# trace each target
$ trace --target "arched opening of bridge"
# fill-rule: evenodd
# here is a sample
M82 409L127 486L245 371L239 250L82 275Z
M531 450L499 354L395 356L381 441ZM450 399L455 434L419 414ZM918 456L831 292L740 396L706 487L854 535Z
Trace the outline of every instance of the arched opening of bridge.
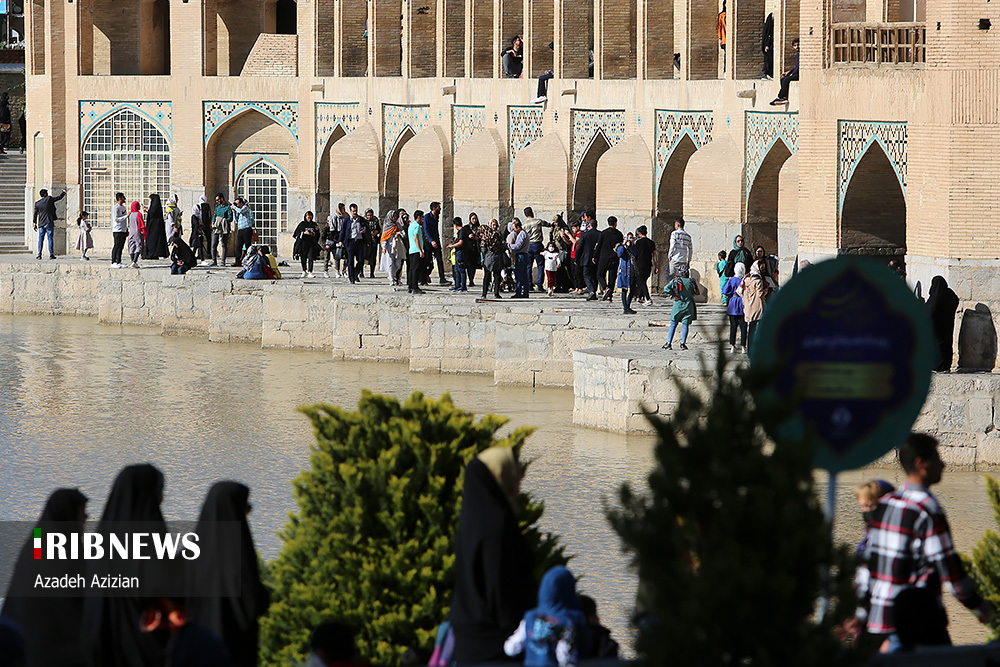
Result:
M876 141L870 145L851 176L843 200L840 223L840 249L841 253L903 258L906 251L906 203L899 177L881 145Z

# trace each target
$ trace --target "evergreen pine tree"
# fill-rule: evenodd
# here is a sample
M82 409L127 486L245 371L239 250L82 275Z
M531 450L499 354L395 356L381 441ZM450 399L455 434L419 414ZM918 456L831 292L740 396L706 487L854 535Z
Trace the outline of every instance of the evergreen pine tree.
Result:
M646 664L716 666L843 665L861 657L843 650L832 629L854 613L855 599L851 586L854 568L850 548L832 546L830 529L814 491L813 466L814 446L809 442L774 444L765 436L765 428L778 423L783 414L758 407L752 396L764 380L752 371L726 369L726 358L720 348L719 361L697 392L677 383L681 398L671 418L648 415L658 434L655 468L648 478L649 490L639 494L624 484L619 495L620 506L609 508L609 518L631 556L640 581L636 618L638 652ZM814 613L829 567L834 604L824 621L816 622Z
M508 420L489 414L476 421L472 414L456 408L447 394L439 400L427 399L418 391L402 404L395 398L371 394L365 390L354 412L323 404L300 408L313 424L317 441L311 452L311 466L292 483L298 507L281 534L284 546L268 572L273 587L271 611L261 621L261 664L284 667L305 656L311 630L323 621L336 620L355 627L360 655L376 664L394 665L407 647L433 647L435 627L447 618L453 587L454 540L461 504L464 467L478 453L494 445L511 446L518 452L533 429L521 427L499 440L495 434ZM521 521L528 543L536 549L538 572L566 561L557 537L541 532L536 525L544 507L521 493Z
M979 542L973 550L971 559L964 559L971 575L977 584L980 595L996 609L1000 609L1000 536L995 530L987 530ZM986 476L987 492L996 523L1000 528L1000 484L992 477ZM990 642L1000 638L1000 614L994 613L989 620L990 634Z

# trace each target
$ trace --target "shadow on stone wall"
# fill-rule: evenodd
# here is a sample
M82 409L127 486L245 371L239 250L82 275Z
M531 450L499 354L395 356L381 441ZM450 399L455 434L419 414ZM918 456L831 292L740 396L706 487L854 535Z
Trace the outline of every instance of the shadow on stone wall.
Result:
M963 371L992 371L996 365L998 346L997 333L990 308L982 303L977 303L975 309L966 309L963 314L958 340L959 355L958 360L958 368Z

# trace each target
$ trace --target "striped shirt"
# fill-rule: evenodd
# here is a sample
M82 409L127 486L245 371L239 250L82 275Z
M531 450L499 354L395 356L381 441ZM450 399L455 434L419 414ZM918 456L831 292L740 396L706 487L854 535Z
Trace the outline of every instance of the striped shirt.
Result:
M867 613L867 630L873 634L887 634L895 632L891 601L906 587L926 587L939 596L943 587L978 616L986 611L974 583L966 573L954 546L945 514L937 500L927 488L909 482L882 499L874 512L863 559L867 564L866 572L860 570L856 583L859 600Z
M668 254L668 262L677 262L683 264L689 264L692 256L692 240L690 234L683 229L676 229L671 233Z

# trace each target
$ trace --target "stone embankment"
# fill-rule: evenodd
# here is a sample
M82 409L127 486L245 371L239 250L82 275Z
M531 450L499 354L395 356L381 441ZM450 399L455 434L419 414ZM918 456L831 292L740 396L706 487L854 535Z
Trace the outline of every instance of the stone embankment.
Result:
M158 326L165 335L198 335L217 342L242 342L274 347L327 350L337 359L407 363L411 371L488 374L501 383L573 387L575 396L574 422L588 427L625 432L650 432L640 405L660 414L669 414L678 401L676 379L689 386L700 386L704 378L701 353L711 367L723 313L719 306L702 306L691 333L692 352L659 350L667 335L670 302L658 298L658 306L641 308L639 315L622 316L619 304L588 303L579 298L541 296L524 301L478 301L470 294L457 295L440 288L416 297L388 286L381 277L357 286L334 280L243 281L234 278L233 270L213 271L197 270L183 276L171 276L163 265L140 270L112 269L101 263L13 261L0 263L0 312L16 314L66 314L94 316L103 324ZM946 463L966 468L1000 467L1000 432L997 428L1000 374L935 374L931 394L916 426L941 438Z

